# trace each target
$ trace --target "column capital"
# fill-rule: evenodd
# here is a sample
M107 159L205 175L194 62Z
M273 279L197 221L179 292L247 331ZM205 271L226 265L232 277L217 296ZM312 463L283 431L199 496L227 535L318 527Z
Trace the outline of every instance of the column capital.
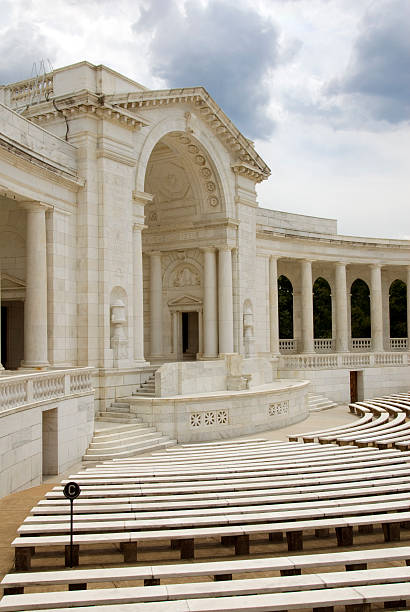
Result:
M217 247L218 249L218 251L227 251L231 252L235 247L234 246L226 245L222 245Z
M204 253L208 252L209 253L215 253L216 251L216 247L212 246L206 246L204 247L200 247L200 251L204 252Z
M271 261L276 260L277 262L280 258L280 256L273 254L269 254L269 260Z
M379 262L374 262L369 264L370 269L374 269L375 270L380 269L384 266Z
M157 256L161 257L162 253L161 251L151 251L147 253L150 257L159 257Z
M342 261L338 261L334 262L334 265L337 266L342 267L340 266L347 267L348 264L349 266L348 262Z
M141 231L147 228L148 226L142 223L134 222L133 225L133 231Z
M22 208L30 212L41 212L42 210L47 211L45 210L50 210L53 208L51 205L38 201L23 201L18 203Z
M145 192L142 192L135 190L132 193L132 198L134 202L140 205L144 206L152 202L154 197L153 195Z

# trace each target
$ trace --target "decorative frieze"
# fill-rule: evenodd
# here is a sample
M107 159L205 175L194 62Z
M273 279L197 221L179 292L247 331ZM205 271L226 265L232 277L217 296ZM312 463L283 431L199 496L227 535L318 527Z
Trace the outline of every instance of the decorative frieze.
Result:
M224 425L229 425L229 412L226 408L222 410L215 410L200 412L196 412L190 413L189 417L190 421L190 426L193 428L208 427Z
M277 402L273 403L268 406L268 415L271 416L278 416L287 415L289 412L289 401L287 400L283 400L285 401Z

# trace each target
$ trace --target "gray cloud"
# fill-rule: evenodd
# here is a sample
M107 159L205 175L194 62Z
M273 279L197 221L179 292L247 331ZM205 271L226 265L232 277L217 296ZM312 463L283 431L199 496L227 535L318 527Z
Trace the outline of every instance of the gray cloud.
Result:
M37 32L34 25L22 22L16 27L9 27L1 32L0 43L0 84L7 84L32 77L32 68L35 61L38 65L42 59L53 61L55 56L55 51L51 48L49 43L41 34Z
M228 115L248 137L266 139L272 134L274 123L268 114L269 95L268 89L264 84L271 72L281 61L277 29L273 23L251 8L232 4L228 1L211 0L205 5L191 0L185 3L183 12L178 7L175 0L150 0L148 7L141 10L140 19L132 26L137 35L151 33L149 50L153 74L165 80L170 87L194 86L203 85Z
M410 2L406 0L377 0L364 16L348 69L343 77L330 83L325 92L329 95L341 95L350 99L350 103L376 121L385 121L393 125L410 119Z

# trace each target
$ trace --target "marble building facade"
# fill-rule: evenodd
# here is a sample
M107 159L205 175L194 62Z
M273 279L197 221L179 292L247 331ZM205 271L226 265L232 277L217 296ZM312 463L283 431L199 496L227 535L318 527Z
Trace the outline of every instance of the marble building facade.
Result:
M157 396L166 377L159 366L180 363L179 377L200 380L207 362L224 362L223 387L229 391L227 380L239 376L246 388L291 379L311 381L310 388L342 403L351 399L352 372L356 372L356 390L362 396L409 388L408 338L390 338L389 317L389 287L397 278L407 285L407 317L410 321L410 241L341 237L335 221L263 209L257 200L256 185L270 176L270 170L257 152L202 87L153 91L105 67L84 62L50 72L41 82L34 79L0 87L0 247L2 326L1 382L11 377L74 370L89 370L97 406L104 411L115 399L126 397L157 368ZM370 288L371 338L351 338L350 287L360 277ZM332 332L329 338L314 338L312 291L318 277L330 283L332 310ZM278 277L285 276L293 287L293 338L279 338ZM213 391L212 376L206 389L189 386L190 393ZM241 363L228 360L231 355L238 356ZM148 410L143 399L139 411Z

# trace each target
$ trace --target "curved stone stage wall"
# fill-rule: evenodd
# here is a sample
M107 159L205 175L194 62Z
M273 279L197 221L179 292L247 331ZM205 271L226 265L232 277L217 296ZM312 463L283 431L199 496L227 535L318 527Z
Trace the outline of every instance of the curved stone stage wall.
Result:
M234 364L229 357L224 360L201 362L164 364L156 374L156 387L162 389L161 397L150 398L136 397L127 398L132 410L147 423L181 443L226 439L282 427L298 422L307 417L307 393L310 381L272 380L272 369L268 361L259 359L251 360L234 359ZM248 388L236 389L231 388L245 383ZM263 360L264 364L255 363ZM165 390L172 393L166 395Z

